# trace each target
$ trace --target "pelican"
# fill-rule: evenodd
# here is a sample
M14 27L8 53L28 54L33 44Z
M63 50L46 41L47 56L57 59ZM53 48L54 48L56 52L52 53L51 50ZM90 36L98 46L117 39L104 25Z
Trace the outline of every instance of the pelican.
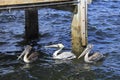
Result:
M18 58L18 61L24 54L23 61L26 63L30 63L38 59L38 53L36 52L34 52L30 54L30 52L32 48L30 45L27 45L25 49Z
M92 44L88 44L85 50L82 52L82 54L78 57L78 59L81 58L82 56L84 56L84 60L86 63L93 63L98 61L104 58L104 55L99 53L99 52L95 52L95 53L93 53L90 57L89 54L93 47L93 45ZM85 55L85 56L84 56Z
M76 58L76 55L71 52L61 52L64 47L64 45L62 44L57 44L53 45L45 46L45 48L55 47L56 48L60 48L58 50L53 53L53 58L56 59L72 59Z

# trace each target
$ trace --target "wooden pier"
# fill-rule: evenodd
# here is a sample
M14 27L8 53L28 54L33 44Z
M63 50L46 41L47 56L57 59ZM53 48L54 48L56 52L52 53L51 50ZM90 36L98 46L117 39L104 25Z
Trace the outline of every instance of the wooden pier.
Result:
M74 13L72 22L71 27L72 45L72 51L77 55L78 55L82 52L84 48L87 44L87 5L93 0L0 0L0 10L4 10L19 9L24 9L25 11L25 36L27 39L31 39L38 38L39 33L38 28L39 28L38 21L38 10L40 7L51 6L70 5L74 5L75 7L74 6L74 10L73 14Z

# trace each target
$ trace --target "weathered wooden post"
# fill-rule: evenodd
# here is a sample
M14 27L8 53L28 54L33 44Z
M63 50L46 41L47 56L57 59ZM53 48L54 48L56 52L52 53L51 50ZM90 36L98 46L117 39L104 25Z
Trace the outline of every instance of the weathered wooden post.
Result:
M92 0L87 0L87 4L91 4L92 2Z
M39 29L38 24L38 10L34 8L28 8L30 9L26 9L25 12L25 38L28 39L33 39L38 38L39 32L39 31L38 27Z
M73 19L71 27L72 39L72 50L77 56L80 55L84 48L87 44L87 0L78 0L79 3L77 5L75 9L74 16L73 14Z

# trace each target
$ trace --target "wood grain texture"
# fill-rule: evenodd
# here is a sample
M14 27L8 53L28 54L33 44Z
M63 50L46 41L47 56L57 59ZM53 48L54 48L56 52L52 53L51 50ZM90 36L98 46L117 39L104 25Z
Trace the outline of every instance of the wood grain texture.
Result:
M22 4L26 4L37 3L50 2L55 2L59 1L57 2L64 1L73 1L71 0L0 0L0 6L13 5Z

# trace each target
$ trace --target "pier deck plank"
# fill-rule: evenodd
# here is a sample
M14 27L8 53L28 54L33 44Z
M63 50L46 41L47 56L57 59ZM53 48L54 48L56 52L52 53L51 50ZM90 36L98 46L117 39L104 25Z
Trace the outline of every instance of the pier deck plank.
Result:
M60 5L73 4L78 3L77 0L0 0L0 10L4 10L13 9L19 9L32 8L37 7L35 8L39 7L43 7L55 5Z
M66 1L75 1L73 0L0 0L0 6L4 6L13 5L19 5L28 4L41 3L54 2L59 2L63 1L61 2Z

